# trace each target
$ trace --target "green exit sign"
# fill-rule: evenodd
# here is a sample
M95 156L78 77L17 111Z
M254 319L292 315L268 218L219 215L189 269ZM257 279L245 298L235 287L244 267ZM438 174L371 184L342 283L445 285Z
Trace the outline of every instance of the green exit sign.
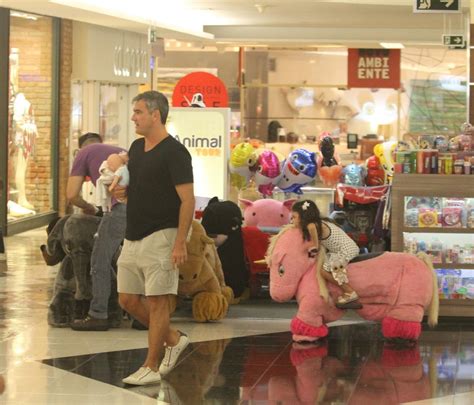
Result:
M462 35L443 35L442 37L443 45L448 46L453 48L464 49L465 47L465 43L464 36Z
M460 12L460 0L414 0L414 13L456 13Z

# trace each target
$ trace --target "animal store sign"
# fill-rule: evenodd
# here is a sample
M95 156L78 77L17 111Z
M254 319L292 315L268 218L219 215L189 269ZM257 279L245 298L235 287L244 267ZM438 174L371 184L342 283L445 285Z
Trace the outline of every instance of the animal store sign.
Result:
M167 124L168 132L186 147L192 156L195 195L205 197L217 196L221 199L227 199L227 168L230 133L230 109L224 108L201 109L197 108L171 108Z
M393 88L398 89L400 86L400 64L401 54L400 49L349 49L348 54L348 88Z

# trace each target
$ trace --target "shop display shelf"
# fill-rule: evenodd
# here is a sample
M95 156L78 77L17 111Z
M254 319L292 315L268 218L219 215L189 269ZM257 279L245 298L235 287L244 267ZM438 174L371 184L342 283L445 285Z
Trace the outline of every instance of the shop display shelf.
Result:
M468 228L462 227L458 228L438 227L408 227L406 226L402 228L402 232L411 233L429 233L452 234L474 234L474 228Z
M440 299L440 308L439 315L442 316L470 317L474 317L474 300L464 299Z
M457 239L464 244L471 245L474 241L474 228L462 227L415 227L406 226L405 219L405 202L408 197L428 197L468 199L474 199L474 175L445 175L395 174L392 186L391 238L393 251L404 251L404 233L415 236L422 234L429 234L443 244L453 244L453 238ZM446 299L442 298L440 302L440 315L451 317L474 317L474 299ZM462 270L470 273L474 268L474 263L434 263L433 265L436 269L455 270Z
M436 269L457 269L461 268L464 270L474 270L474 264L464 263L433 263L433 267Z

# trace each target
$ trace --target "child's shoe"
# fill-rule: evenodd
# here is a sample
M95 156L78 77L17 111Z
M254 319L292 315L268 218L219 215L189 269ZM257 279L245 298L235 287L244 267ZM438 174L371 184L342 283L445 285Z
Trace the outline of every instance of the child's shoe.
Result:
M336 303L336 307L340 309L361 309L362 305L358 302L359 298L356 292L354 291L351 293L344 293L343 295L339 296Z

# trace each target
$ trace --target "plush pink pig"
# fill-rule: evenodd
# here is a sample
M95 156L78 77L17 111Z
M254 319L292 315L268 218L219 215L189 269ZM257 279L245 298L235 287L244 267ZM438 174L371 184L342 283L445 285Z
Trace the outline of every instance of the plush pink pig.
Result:
M240 204L244 207L244 225L247 226L270 227L282 227L290 222L291 212L291 208L296 199L290 199L283 202L271 199L262 199L254 201L253 202L245 199L239 199Z

